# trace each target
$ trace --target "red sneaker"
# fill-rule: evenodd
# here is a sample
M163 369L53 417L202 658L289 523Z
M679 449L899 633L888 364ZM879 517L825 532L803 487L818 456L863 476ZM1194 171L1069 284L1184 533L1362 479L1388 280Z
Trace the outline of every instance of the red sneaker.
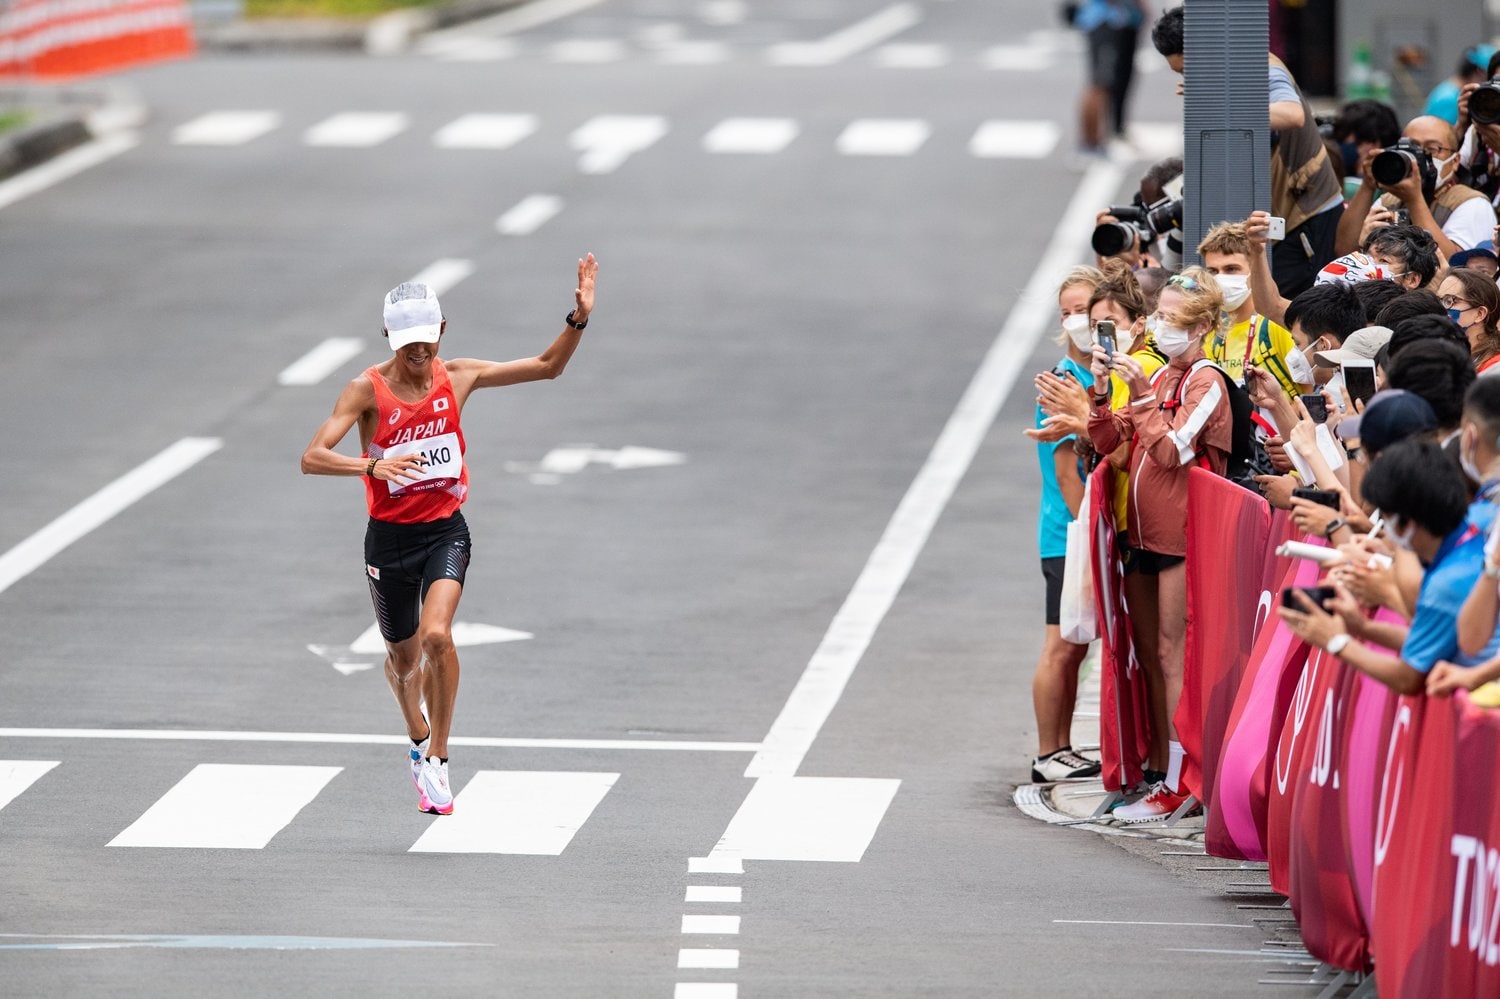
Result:
M1188 794L1170 791L1164 782L1156 782L1144 797L1135 803L1117 808L1112 814L1115 819L1128 824L1144 823L1169 818L1188 798Z

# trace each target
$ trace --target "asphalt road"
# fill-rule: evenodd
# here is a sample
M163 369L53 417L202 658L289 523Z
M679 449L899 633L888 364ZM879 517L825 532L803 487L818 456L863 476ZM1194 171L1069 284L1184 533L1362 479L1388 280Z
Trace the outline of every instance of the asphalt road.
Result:
M403 57L215 55L126 74L152 111L134 148L0 211L8 384L0 405L11 460L0 484L0 559L9 558L82 502L188 437L214 448L0 585L0 888L0 966L9 994L663 996L742 996L1251 995L1261 934L1219 893L1093 835L1036 823L1009 804L1034 748L1028 681L1041 638L1034 452L1018 431L1030 422L1029 375L1053 363L1044 296L1022 296L1080 183L1125 195L1141 165L1067 167L1081 60L1048 6L1015 0L702 2L606 0L519 32L485 21ZM460 814L438 820L415 811L394 704L360 637L372 623L360 557L364 511L357 481L300 477L299 453L347 379L384 357L377 301L389 286L449 260L444 356L517 357L545 348L570 307L575 260L589 250L601 259L596 316L563 379L477 395L465 413L475 552L459 620L533 636L465 647L456 734L452 767ZM929 456L1006 322L1017 332L1000 364L1017 381L994 420L968 418L979 449L951 495L921 498L932 532L885 534ZM334 336L361 342L313 385L281 385L286 367ZM508 115L477 149L444 147L433 135L466 114ZM1170 125L1178 111L1167 73L1142 78L1139 118ZM308 130L348 111L401 115L349 125L358 147L309 143ZM994 121L1018 151L976 155L970 139ZM819 700L820 654L845 672ZM867 649L832 623L873 630ZM863 583L894 585L888 611ZM909 575L871 553L911 557ZM717 133L730 118L774 119Z

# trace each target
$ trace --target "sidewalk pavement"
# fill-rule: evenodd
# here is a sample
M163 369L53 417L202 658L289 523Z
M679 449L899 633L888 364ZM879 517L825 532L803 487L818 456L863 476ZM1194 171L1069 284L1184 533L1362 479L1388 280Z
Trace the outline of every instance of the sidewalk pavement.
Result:
M197 45L202 52L363 51L372 55L393 55L407 50L420 35L524 5L531 0L446 0L426 7L403 9L365 20L313 19L242 19L199 23L195 29ZM85 143L142 124L149 110L127 84L106 80L60 85L22 83L0 91L0 107L9 106L32 114L33 120L21 127L0 133L0 180L29 169Z

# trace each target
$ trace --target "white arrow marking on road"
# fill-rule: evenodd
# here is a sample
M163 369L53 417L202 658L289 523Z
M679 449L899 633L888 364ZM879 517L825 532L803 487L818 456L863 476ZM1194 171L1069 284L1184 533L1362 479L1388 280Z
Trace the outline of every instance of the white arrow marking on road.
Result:
M372 624L349 645L307 644L308 650L329 662L333 667L345 675L373 669L378 662L355 661L357 657L384 655L387 649L377 624ZM534 637L532 633L491 625L460 621L452 624L452 638L456 647L469 647L530 639Z
M611 172L621 165L633 154L648 148L667 133L667 120L659 116L617 116L596 116L573 133L570 139L571 147L583 153L578 166L584 173L599 174Z
M623 470L680 465L686 462L687 456L679 452L630 445L614 450L597 448L592 445L570 445L550 450L538 465L516 461L506 463L506 470L515 473L531 474L533 481L539 484L553 484L561 475L578 473L591 464L602 464L617 470Z

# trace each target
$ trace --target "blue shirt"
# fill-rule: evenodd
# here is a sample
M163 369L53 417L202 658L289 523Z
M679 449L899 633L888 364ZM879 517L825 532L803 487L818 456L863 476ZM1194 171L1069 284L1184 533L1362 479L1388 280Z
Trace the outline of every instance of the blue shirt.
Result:
M1043 484L1038 529L1038 545L1041 559L1065 557L1067 525L1074 519L1065 502L1057 479L1054 453L1057 448L1070 445L1074 438L1070 436L1056 443L1038 442L1037 449ZM1087 391L1094 381L1089 369L1069 358L1064 358L1053 370L1060 375L1073 377ZM1038 404L1035 424L1039 429L1046 414Z
M1074 28L1087 32L1101 26L1120 28L1140 27L1143 21L1139 6L1131 0L1083 0L1073 23Z
M1445 660L1464 666L1476 665L1494 658L1500 649L1500 629L1478 656L1463 656L1458 648L1457 619L1463 604L1480 578L1484 562L1485 531L1469 517L1444 539L1433 561L1424 574L1415 611L1400 657L1410 666L1425 675L1438 661ZM1494 505L1480 499L1471 508L1471 516L1486 523L1494 521Z

